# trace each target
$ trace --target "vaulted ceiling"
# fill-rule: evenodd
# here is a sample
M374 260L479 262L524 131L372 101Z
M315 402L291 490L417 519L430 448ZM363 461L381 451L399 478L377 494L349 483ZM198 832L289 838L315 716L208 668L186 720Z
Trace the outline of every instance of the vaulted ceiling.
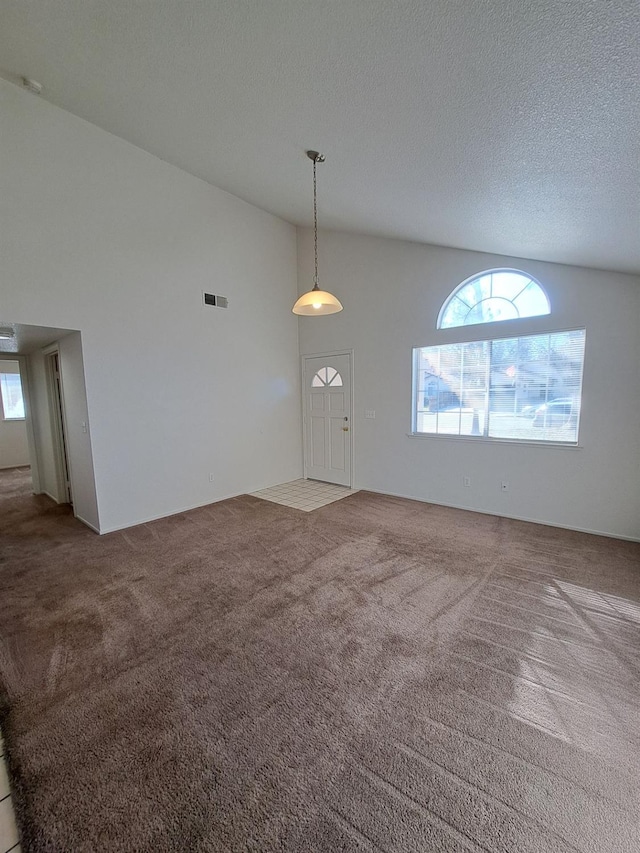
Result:
M0 0L0 51L2 75L13 81L24 75L42 83L44 98L215 185L297 224L311 224L311 166L304 149L317 147L328 159L318 170L320 226L525 257L640 273L640 5L632 0L225 0Z

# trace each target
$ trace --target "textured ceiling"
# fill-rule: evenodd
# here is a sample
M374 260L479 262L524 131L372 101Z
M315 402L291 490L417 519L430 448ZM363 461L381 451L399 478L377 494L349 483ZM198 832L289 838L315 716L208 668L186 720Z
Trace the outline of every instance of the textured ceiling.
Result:
M28 75L44 85L43 97L209 182L299 225L311 222L311 165L304 155L305 148L317 148L328 156L318 173L320 225L484 251L640 273L640 4L633 0L289 0L0 0L0 53L3 75Z
M50 344L71 333L72 330L11 323L0 320L0 329L13 331L13 337L8 339L0 338L0 353L13 353L21 355L29 354Z

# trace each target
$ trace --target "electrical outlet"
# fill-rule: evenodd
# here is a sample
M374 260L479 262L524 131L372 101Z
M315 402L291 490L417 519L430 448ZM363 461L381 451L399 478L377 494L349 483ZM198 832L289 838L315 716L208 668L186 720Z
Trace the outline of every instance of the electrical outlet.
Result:
M376 413L375 415L375 410L365 410L365 419L375 419Z
M463 487L470 487L471 485L471 478L468 476L464 476L463 479Z
M211 473L209 475L209 482L212 483L214 482L214 475L215 474Z
M501 484L501 491L505 492L509 490L509 483L505 481L502 481Z

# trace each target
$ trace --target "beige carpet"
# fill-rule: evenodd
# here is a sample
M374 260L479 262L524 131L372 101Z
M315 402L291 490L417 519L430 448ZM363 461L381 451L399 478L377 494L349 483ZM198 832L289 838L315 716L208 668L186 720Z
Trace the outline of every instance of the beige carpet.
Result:
M0 651L1 714L25 851L334 851L541 853L630 853L639 849L639 732L640 545L361 492L309 514L246 496L100 538L47 500L26 494L22 473L1 474Z

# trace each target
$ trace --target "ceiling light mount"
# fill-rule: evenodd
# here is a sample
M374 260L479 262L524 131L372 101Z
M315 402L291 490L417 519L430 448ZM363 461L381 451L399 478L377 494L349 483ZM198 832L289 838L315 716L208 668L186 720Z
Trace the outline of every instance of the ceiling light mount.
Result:
M306 152L308 158L313 161L314 229L314 285L312 289L304 294L297 300L292 309L293 313L306 316L316 316L332 314L343 310L343 306L337 298L327 291L320 290L318 278L318 237L317 214L317 184L316 167L318 163L325 162L325 156L314 149Z
M34 94L40 95L42 93L43 87L39 82L30 78L22 76L21 80L23 88Z

